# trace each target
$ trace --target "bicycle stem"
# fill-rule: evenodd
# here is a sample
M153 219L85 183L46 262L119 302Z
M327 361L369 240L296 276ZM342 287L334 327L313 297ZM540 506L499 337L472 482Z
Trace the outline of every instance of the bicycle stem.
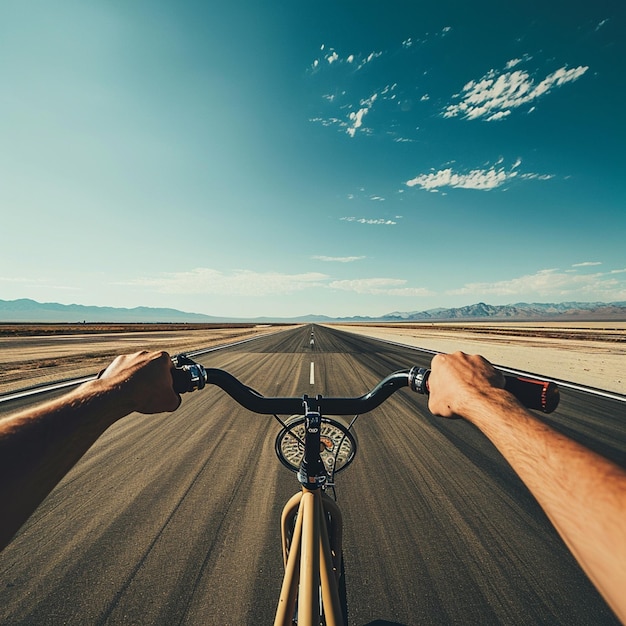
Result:
M320 450L321 416L319 412L314 411L310 411L306 407L305 420L305 447L304 454L300 468L297 474L299 482L305 487L310 490L317 489L326 483L328 478L328 473L320 457ZM303 404L307 407L306 400Z

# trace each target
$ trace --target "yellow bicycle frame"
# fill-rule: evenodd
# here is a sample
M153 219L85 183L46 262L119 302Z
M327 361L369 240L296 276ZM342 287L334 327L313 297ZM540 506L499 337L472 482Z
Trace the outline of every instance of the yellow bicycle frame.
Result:
M302 492L295 494L285 505L281 518L281 533L285 572L274 626L292 626L297 601L298 626L320 626L320 591L326 626L344 626L339 594L339 579L341 575L342 516L338 505L321 489L310 490L303 486Z

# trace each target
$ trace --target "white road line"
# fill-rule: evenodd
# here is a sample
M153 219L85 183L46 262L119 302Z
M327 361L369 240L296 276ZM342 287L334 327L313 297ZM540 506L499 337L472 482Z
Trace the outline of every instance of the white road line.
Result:
M313 385L315 384L314 367L314 362L311 362L310 367L310 384Z
M77 386L85 382L87 382L96 378L96 374L90 376L71 380L59 383L55 383L37 388L24 390L15 392L0 396L0 403L7 402L30 396L62 389L73 386Z

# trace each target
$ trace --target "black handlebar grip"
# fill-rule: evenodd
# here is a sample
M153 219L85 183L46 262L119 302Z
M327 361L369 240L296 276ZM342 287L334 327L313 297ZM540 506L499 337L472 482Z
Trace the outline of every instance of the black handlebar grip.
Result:
M527 408L539 410L545 413L550 413L556 409L559 403L560 395L558 387L554 382L544 381L529 378L505 376L505 389L511 393Z
M180 354L172 357L172 362L174 366L172 370L173 387L176 392L180 394L202 389L207 385L207 373L205 368L188 357L184 354Z
M179 394L191 392L203 388L206 383L206 376L204 368L198 365L185 365L181 367L172 369L173 388Z

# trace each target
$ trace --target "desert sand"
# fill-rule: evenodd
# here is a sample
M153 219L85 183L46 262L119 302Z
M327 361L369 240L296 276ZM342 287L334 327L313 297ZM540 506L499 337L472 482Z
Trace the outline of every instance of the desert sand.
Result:
M495 364L544 376L626 395L626 322L524 323L516 324L510 323L436 324L347 325L334 327L351 332L441 352L453 352L457 350L473 354L481 354Z
M153 332L109 332L82 334L65 334L21 336L0 336L0 394L68 379L91 375L101 370L117 355L144 350L165 350L173 354L239 341L276 331L281 327L263 326L236 328L217 328L190 331L180 330Z

